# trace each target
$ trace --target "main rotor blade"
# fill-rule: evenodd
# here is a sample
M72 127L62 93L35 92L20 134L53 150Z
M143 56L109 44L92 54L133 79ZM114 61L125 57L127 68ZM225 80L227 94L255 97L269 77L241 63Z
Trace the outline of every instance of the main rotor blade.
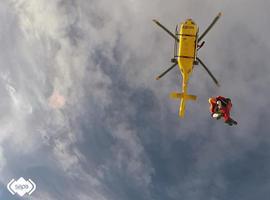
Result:
M199 43L202 39L209 31L215 24L221 16L223 14L221 12L219 13L218 14L214 19L210 25L208 27L198 39L198 41Z
M157 77L156 76L156 80L158 80L162 77L172 69L179 63L174 63L173 65L161 74Z
M207 72L210 76L217 86L220 86L217 80L214 76L202 61L197 57L197 59L199 62Z
M177 41L179 42L179 39L170 31L158 21L154 19L153 22L154 22L160 27L164 30Z

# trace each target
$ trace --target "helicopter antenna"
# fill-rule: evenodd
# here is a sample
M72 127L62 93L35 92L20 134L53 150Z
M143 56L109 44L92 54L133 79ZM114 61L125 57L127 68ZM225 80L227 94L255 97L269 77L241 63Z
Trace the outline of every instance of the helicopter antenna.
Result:
M174 49L174 59L176 57L177 51L177 40L175 40ZM176 38L177 37L178 31L178 25L176 25L175 34Z
M174 54L172 59L171 60L172 63L176 63L177 61L177 46L178 48L177 44L177 40L175 40L174 45ZM178 33L178 25L176 25L175 31L175 35L177 38L179 34Z

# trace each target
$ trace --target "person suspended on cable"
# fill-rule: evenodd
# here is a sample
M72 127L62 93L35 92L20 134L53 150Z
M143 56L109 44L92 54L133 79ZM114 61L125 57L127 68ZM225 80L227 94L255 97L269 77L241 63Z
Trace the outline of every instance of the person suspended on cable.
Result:
M226 123L231 126L234 124L235 125L238 123L230 117L230 112L232 107L232 103L230 98L228 98L221 96L216 96L218 97L213 97L209 98L210 109L211 115L212 117L218 120L219 119L223 117L225 123Z

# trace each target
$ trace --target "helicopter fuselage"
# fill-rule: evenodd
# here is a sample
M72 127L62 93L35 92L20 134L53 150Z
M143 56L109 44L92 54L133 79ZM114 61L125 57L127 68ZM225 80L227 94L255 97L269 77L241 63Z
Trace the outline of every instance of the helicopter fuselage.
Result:
M188 95L187 92L189 77L191 75L196 58L197 54L197 38L199 29L197 25L190 19L189 19L184 22L180 24L180 28L178 33L177 36L179 38L179 42L177 56L177 62L182 75L182 93L181 93L177 95L175 93L170 95L173 97L180 98L181 98L181 101L179 109L179 115L180 117L184 117L185 109L185 104L186 100L190 99L191 100L196 100L196 96L192 95Z
M198 98L194 95L190 95L187 93L189 77L192 74L193 66L199 64L203 67L218 87L219 85L217 80L201 59L197 57L197 51L204 45L204 40L201 44L200 42L209 31L213 27L220 17L222 13L218 13L218 14L204 32L198 37L199 28L196 24L192 19L188 19L184 22L179 25L181 26L176 26L176 30L174 34L164 26L160 22L155 19L153 21L160 27L170 35L175 41L174 52L174 56L170 61L174 64L158 76L156 78L157 81L171 70L178 65L182 76L182 93L175 92L171 92L170 97L174 99L181 100L179 108L179 116L184 118L185 110L185 104L187 100L195 100ZM200 43L200 46L196 44Z

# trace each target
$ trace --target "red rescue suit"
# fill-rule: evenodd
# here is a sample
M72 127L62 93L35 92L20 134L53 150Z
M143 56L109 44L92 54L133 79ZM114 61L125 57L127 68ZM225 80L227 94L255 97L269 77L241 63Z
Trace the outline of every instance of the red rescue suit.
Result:
M232 104L230 99L221 96L210 98L209 99L210 107L210 111L212 115L216 113L221 114L221 115L224 119L225 123L226 122L230 120L231 120L230 113L231 107L232 109ZM221 103L221 106L218 105L218 101L222 102Z

